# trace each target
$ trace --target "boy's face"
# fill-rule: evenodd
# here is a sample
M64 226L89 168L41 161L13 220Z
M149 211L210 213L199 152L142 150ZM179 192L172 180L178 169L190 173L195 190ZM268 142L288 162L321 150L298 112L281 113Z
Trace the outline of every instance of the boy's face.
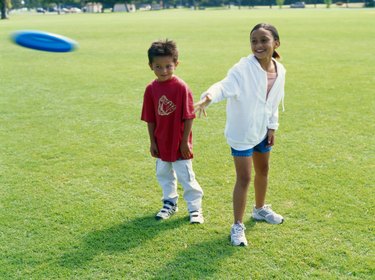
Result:
M159 57L154 58L152 63L148 65L150 66L150 67L154 72L157 77L158 81L162 82L171 79L176 68L178 64L178 62L174 62L172 57L170 56L163 56Z

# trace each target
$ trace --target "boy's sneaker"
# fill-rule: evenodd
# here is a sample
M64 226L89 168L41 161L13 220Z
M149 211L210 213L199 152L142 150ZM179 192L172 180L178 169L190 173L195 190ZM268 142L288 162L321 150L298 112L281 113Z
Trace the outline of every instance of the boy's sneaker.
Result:
M161 220L168 219L174 214L178 211L177 203L175 206L172 202L165 200L164 203L163 207L157 214L155 218L157 219L155 220Z
M198 210L190 212L190 223L193 224L203 224L204 222L203 213L202 215L202 210Z
M245 236L245 229L246 229L243 223L235 223L237 224L233 224L231 228L231 241L232 245L237 246L247 246L248 244L247 240Z
M271 224L279 224L283 223L284 219L282 216L276 213L271 209L270 205L264 205L263 207L258 209L254 206L252 216L255 220L263 220Z

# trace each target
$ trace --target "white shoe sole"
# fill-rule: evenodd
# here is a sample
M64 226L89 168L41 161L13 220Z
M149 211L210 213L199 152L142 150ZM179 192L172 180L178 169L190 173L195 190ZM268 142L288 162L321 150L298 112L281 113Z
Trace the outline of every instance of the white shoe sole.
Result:
M248 246L248 243L246 242L241 242L238 244L234 242L231 240L231 244L234 246L237 246L244 247Z
M204 220L202 219L190 219L190 224L203 224L204 222Z

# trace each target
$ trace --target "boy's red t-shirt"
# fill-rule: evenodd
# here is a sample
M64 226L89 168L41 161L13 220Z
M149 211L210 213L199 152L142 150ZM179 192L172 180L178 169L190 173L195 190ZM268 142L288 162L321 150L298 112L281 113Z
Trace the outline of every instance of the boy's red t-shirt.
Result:
M184 127L184 121L188 119L194 119L195 117L192 93L186 83L178 77L174 76L169 81L161 82L155 80L148 85L145 91L141 119L148 123L155 123L155 129L154 134L157 145L158 146L159 156L163 161L173 162L182 158L180 150L180 146L183 135ZM189 146L192 147L192 133L189 134Z

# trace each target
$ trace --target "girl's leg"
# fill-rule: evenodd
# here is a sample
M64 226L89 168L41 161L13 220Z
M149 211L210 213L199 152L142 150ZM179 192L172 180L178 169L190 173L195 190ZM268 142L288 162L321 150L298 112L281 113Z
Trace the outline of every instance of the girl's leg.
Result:
M269 223L274 224L279 224L283 223L284 219L282 216L274 212L269 206L265 205L265 201L267 189L268 181L268 174L269 166L270 152L263 153L253 152L253 159L255 174L254 186L255 190L255 208L253 211L252 217L257 220L264 220Z
M270 152L264 153L254 152L253 155L253 159L255 175L254 181L255 197L255 206L256 208L260 208L264 206L265 205L265 201L268 183L268 176L269 166Z
M234 156L234 161L236 172L236 182L234 187L233 196L234 221L234 225L238 222L242 223L243 218L246 206L248 188L250 183L251 177L252 157L238 157Z

